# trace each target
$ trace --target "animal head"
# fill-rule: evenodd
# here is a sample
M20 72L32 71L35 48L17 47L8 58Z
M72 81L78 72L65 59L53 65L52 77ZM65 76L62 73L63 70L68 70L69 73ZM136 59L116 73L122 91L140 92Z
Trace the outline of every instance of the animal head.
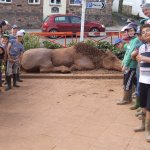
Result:
M117 58L117 56L110 51L106 51L103 56L103 58L101 58L101 62L100 63L102 66L103 67L106 69L114 70L121 71L121 60Z
M92 60L95 65L96 68L98 68L102 67L107 69L118 70L116 71L121 71L121 61L117 58L115 54L114 54L110 51L104 51L97 48L91 45L84 43L78 43L75 47L77 53L82 53L82 54L87 56Z

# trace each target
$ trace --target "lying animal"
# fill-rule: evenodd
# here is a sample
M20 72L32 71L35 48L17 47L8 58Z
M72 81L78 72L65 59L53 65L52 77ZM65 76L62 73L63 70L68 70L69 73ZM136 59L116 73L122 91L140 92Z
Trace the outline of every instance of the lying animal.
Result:
M90 70L98 68L103 68L108 69L121 71L121 62L111 51L107 51L105 52L96 48L96 47L89 45L85 43L79 43L76 45L68 48L52 49L43 48L31 49L27 51L23 54L23 57L21 63L23 69L28 72L43 72L41 73L56 72L65 73L70 72L74 70Z

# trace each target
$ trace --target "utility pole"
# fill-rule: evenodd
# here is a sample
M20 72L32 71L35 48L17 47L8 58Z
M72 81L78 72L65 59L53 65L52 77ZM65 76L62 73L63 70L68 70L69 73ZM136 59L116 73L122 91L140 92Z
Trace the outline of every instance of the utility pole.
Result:
M85 16L86 2L86 0L82 0L82 9L81 20L81 24L80 37L80 41L81 43L84 39L84 30Z

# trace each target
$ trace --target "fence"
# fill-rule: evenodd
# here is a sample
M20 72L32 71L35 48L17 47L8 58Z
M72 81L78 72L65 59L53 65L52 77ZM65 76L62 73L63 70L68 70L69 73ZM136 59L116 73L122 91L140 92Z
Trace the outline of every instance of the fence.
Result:
M33 32L29 34L33 34L44 37L50 37L53 39L47 38L45 40L59 45L63 47L67 47L67 37L71 37L71 42L79 42L80 32L75 33L69 32ZM84 37L85 39L89 39L95 42L103 40L106 40L112 43L113 42L113 38L116 37L122 37L121 33L116 31L110 32L110 31L108 32L86 32L84 33ZM63 40L63 44L61 43L60 42L60 38L62 43L62 39ZM108 39L109 37L109 41Z

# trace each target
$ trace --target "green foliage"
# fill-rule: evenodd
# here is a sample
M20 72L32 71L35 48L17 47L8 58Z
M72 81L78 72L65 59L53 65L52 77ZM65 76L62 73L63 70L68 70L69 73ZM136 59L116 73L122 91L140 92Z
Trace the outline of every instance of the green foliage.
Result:
M62 47L62 46L48 41L43 41L44 47L51 49L63 48Z
M78 43L75 41L73 41L69 43L68 42L67 47L70 47L76 45Z
M33 48L40 48L40 41L38 36L31 34L33 35L26 33L24 36L24 46L25 50L27 50Z
M96 43L94 41L90 40L86 40L85 42L84 40L84 43L94 46L96 46ZM67 43L67 47L70 47L75 45L79 42L74 41L72 43L71 41L68 45Z
M124 53L125 52L123 52L118 49L112 44L106 41L101 41L95 42L91 40L87 40L83 42L93 46L97 47L97 48L102 50L105 51L109 50L113 52L119 59L123 59ZM44 41L43 43L44 47L51 49L63 48L62 47L62 46L58 44L53 43L48 41ZM77 44L78 43L74 41L72 43L71 41L68 45L67 43L67 47L73 46ZM28 38L30 37L25 37Z
M94 42L95 41L90 40L86 40L84 43L94 46L98 45Z
M109 50L113 52L119 59L123 59L124 54L125 53L121 51L112 44L106 41L101 41L97 42L96 48L97 47L99 49L103 49L105 51Z

